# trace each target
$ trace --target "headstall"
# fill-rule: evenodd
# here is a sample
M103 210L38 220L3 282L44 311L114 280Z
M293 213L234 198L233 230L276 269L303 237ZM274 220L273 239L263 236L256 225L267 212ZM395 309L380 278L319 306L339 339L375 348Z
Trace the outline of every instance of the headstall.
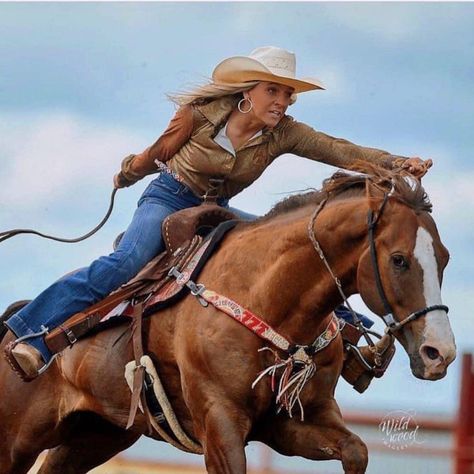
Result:
M385 310L385 314L380 316L386 325L385 332L393 337L393 334L401 329L407 324L435 310L442 310L447 313L450 309L445 305L440 304L428 306L412 313L399 322L395 320L391 306L387 298L383 286L377 256L375 241L376 226L382 215L392 191L384 193L384 197L380 206L376 213L369 209L368 214L368 237L370 249L372 266L373 266L377 290L383 304ZM308 233L315 249L331 275L346 305L352 314L354 323L362 332L369 345L373 347L374 344L370 337L369 332L363 325L360 319L350 305L344 292L339 278L334 274L314 233L314 225L316 218L326 203L328 198L325 198L314 212L312 217L308 225Z
M408 315L407 317L400 321L395 320L391 306L386 296L383 286L379 268L375 243L375 233L377 224L381 216L390 195L389 193L385 193L381 206L376 214L370 209L368 213L368 233L372 265L374 269L375 278L377 289L385 310L385 315L381 316L386 326L385 332L392 335L401 329L407 324L433 311L442 310L448 314L449 310L448 306L441 304L427 306Z

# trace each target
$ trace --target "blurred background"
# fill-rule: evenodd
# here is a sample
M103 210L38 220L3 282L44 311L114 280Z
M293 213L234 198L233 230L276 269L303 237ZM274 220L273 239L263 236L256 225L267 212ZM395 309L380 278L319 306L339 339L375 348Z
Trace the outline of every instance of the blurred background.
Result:
M472 402L464 402L465 410L459 418L463 353L474 353L474 261L472 247L474 228L474 165L472 161L474 104L474 4L468 3L147 3L0 3L0 231L23 226L66 237L81 235L94 226L105 212L114 176L126 154L140 152L156 140L175 111L165 95L204 81L218 62L231 55L245 55L262 44L280 46L296 52L299 76L317 76L328 89L301 95L289 114L323 132L397 154L434 159L434 166L423 181L434 205L433 214L443 240L452 255L443 283L444 303L448 305L459 354L445 379L435 382L417 380L410 373L407 355L400 349L383 379L376 380L362 396L341 380L336 397L352 429L370 445L369 473L472 473L474 468L467 459L474 451L467 428L472 421ZM31 298L64 273L89 263L95 257L110 252L113 239L129 224L137 200L152 177L118 193L115 211L104 229L90 240L70 246L23 235L0 245L0 311L14 300ZM289 193L317 186L336 169L287 154L276 161L257 182L232 201L232 205L261 215ZM183 454L165 444L143 439L100 472L202 472L203 459ZM281 457L257 444L250 444L247 453L253 472L342 472L340 463L319 463ZM405 432L414 434L407 446L387 441L386 420L399 420L409 417ZM464 357L464 400L468 399L471 368L469 356ZM350 299L357 310L366 311L359 298ZM159 471L154 461L166 462L168 471Z

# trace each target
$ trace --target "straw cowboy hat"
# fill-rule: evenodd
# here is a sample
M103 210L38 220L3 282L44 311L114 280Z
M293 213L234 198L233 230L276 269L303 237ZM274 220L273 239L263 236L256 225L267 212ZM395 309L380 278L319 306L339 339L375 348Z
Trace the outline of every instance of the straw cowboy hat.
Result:
M214 70L212 76L214 82L224 84L236 84L245 83L251 81L268 81L286 85L294 88L296 93L319 89L325 89L322 83L318 80L314 78L296 78L296 59L295 54L281 48L270 46L266 46L258 48L251 52L249 56L236 56L228 58L219 63Z

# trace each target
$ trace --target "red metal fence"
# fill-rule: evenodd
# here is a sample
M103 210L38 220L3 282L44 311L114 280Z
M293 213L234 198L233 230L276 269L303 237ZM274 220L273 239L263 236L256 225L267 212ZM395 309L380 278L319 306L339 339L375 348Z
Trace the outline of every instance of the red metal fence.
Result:
M454 455L456 460L455 465L455 474L474 474L474 361L473 354L463 354L462 365L462 371L458 419L456 425L456 443Z

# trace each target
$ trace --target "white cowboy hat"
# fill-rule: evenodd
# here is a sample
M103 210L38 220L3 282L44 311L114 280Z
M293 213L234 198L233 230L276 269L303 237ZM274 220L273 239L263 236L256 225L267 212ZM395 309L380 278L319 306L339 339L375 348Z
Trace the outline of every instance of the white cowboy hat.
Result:
M217 83L228 84L237 84L252 81L264 81L273 82L286 85L294 88L296 93L319 89L325 89L322 83L318 80L314 78L304 78L298 79L295 77L296 69L296 59L295 54L278 47L270 46L267 46L258 48L251 52L249 56L236 56L225 59L216 66L212 74L213 81Z

